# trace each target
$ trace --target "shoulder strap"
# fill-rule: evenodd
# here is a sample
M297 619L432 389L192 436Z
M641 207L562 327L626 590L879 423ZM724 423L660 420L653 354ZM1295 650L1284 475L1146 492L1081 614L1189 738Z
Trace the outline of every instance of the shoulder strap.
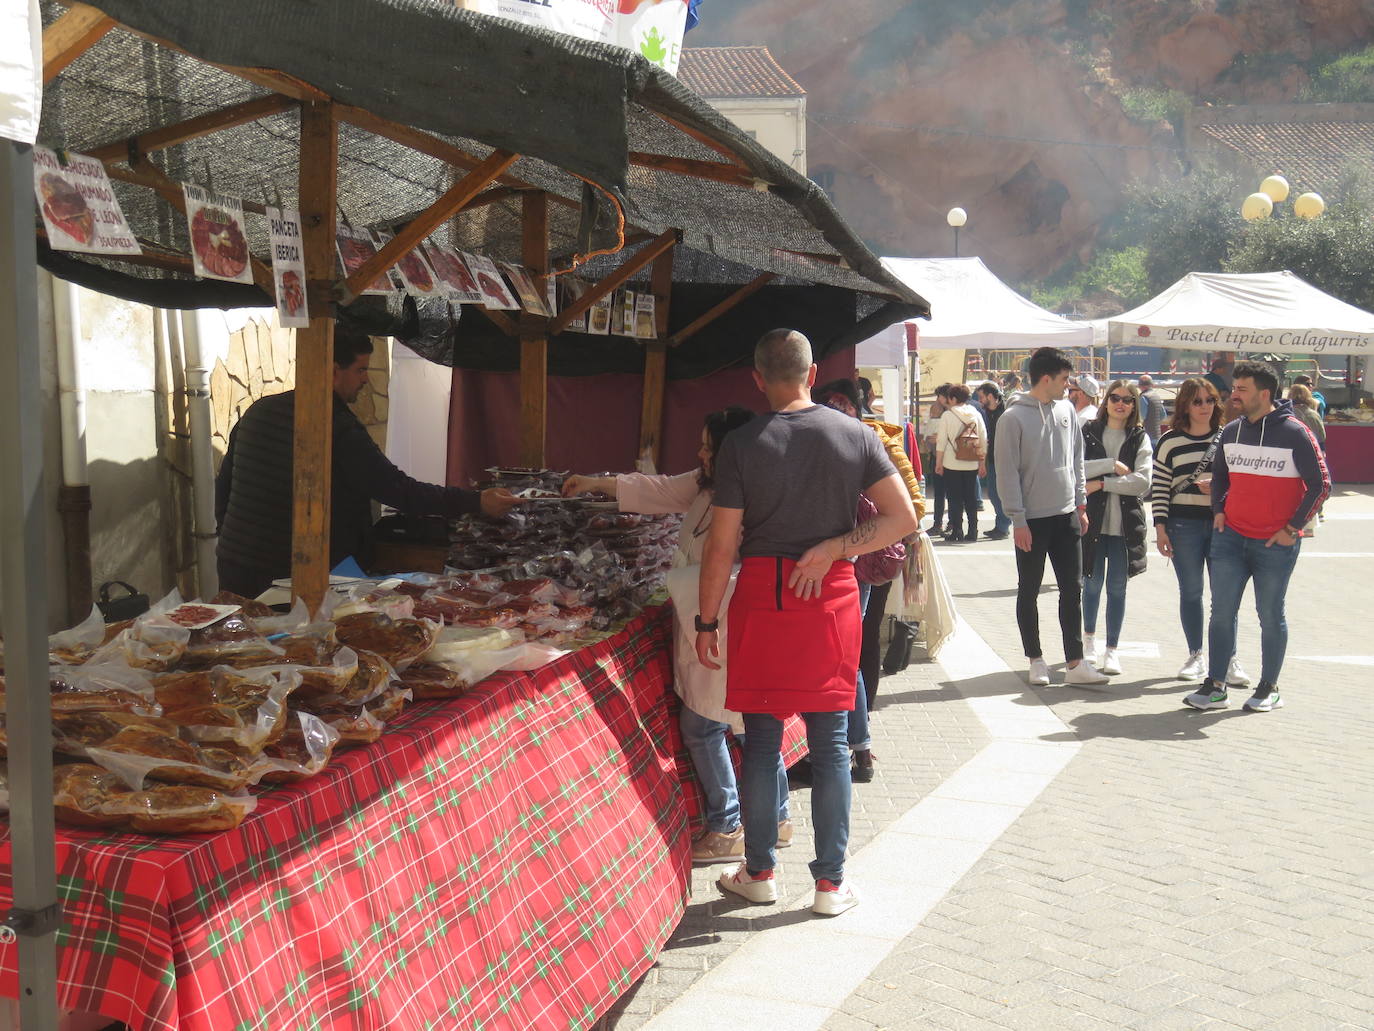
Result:
M1212 438L1202 458L1182 484L1170 489L1170 498L1177 494L1190 488L1197 480L1203 472L1210 468L1225 427L1220 427Z

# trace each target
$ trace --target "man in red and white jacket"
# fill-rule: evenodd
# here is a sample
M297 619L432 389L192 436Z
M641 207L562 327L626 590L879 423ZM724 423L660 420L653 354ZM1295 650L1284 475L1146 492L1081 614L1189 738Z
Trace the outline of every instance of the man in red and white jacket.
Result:
M1289 400L1276 401L1278 382L1273 368L1263 362L1241 362L1233 370L1233 398L1240 399L1243 415L1223 428L1214 462L1211 492L1214 526L1210 547L1212 598L1209 631L1209 672L1200 689L1184 698L1185 703L1199 709L1225 708L1228 704L1225 674L1235 647L1237 617L1246 582L1253 579L1261 629L1261 677L1254 695L1244 703L1245 710L1265 712L1284 705L1277 687L1287 645L1285 594L1301 545L1302 529L1328 495L1331 481L1320 448L1308 427L1294 415Z

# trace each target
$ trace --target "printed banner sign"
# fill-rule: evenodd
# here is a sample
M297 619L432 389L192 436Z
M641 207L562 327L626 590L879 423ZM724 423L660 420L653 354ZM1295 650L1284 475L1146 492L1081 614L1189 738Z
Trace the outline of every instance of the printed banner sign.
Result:
M52 149L36 145L33 149L34 186L36 199L47 233L49 245L54 249L93 254L137 255L143 253L126 221L101 161L83 155L68 154L65 166Z
M195 273L199 277L251 284L253 280L241 201L237 198L214 195L197 186L182 183Z
M305 328L310 323L305 287L306 278L301 245L301 228L299 211L268 207L266 212L269 223L272 263L278 314L281 326L292 328Z
M535 25L583 39L613 44L629 49L669 72L676 74L679 61L689 6L687 0L498 0L497 9L501 17L527 24Z

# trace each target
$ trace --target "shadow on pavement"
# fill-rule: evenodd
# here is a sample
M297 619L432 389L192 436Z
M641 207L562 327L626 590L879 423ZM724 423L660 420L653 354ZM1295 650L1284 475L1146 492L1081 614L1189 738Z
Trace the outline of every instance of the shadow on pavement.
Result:
M1147 713L1123 715L1104 713L1088 713L1069 720L1070 731L1042 736L1041 740L1050 742L1090 740L1096 738L1113 738L1143 741L1175 741L1208 739L1206 730L1221 720L1246 715L1243 710L1217 710L1202 712L1185 707L1160 713Z

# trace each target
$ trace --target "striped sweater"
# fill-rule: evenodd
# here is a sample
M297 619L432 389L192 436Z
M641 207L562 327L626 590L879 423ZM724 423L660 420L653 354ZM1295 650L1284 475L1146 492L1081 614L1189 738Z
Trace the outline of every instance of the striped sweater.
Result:
M1151 492L1153 522L1158 525L1172 518L1210 519L1212 515L1210 496L1202 492L1194 482L1185 489L1180 489L1199 466L1214 436L1210 432L1201 436L1193 436L1179 430L1169 430L1162 435L1156 447ZM1203 468L1199 473L1205 473L1209 469Z

